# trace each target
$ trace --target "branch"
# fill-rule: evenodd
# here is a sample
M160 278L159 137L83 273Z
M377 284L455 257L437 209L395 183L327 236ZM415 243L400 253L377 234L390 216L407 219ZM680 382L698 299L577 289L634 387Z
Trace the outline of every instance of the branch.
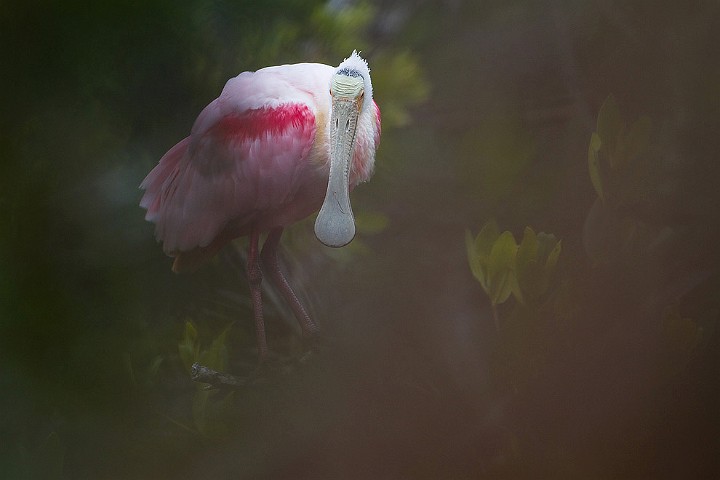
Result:
M256 382L257 376L241 377L216 371L208 367L202 365L196 362L191 366L191 379L196 382L208 384L205 388L210 389L241 388Z
M314 350L309 350L300 356L293 358L289 361L272 364L265 362L260 363L247 377L241 377L216 371L197 362L192 365L190 373L192 381L207 384L205 389L238 389L263 383L270 383L270 378L273 377L289 375L307 363L309 359L313 356Z

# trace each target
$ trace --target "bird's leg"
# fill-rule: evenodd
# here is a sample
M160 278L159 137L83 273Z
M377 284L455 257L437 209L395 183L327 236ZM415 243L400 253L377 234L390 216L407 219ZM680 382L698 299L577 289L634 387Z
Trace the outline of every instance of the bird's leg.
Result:
M280 290L282 294L292 309L301 326L304 338L315 338L319 332L319 328L312 320L292 289L286 279L282 272L278 261L277 252L281 235L283 231L283 227L278 227L270 231L270 232L264 244L261 255L266 270L271 276L274 283Z
M247 267L248 278L253 307L257 341L258 353L260 362L264 361L267 354L267 344L265 330L261 292L262 274L260 267L258 242L259 240L259 230L253 229L250 238L247 261Z

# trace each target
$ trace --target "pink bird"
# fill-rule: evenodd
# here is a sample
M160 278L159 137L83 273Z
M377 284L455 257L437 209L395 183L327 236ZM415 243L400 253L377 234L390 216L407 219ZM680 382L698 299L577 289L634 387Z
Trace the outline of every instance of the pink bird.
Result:
M285 278L278 263L277 250L283 229L319 210L314 233L323 244L333 247L342 247L353 239L356 230L348 193L358 184L370 179L380 135L380 112L372 97L372 86L367 62L354 52L336 68L324 64L306 63L268 67L254 72L244 72L228 81L220 95L199 114L189 135L168 151L140 185L145 192L140 205L147 209L146 220L155 223L155 234L165 253L174 258L173 272L191 271L203 264L234 238L249 235L248 277L253 305L259 357L263 359L267 352L261 293L262 274L260 261L293 310L305 337L313 337L319 331ZM268 235L260 253L258 244L260 235L267 231Z

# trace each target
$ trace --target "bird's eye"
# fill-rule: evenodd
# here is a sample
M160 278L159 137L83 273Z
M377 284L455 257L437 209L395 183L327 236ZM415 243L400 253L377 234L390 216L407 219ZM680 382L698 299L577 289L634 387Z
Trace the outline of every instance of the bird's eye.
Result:
M345 127L345 131L346 133L349 132L350 126L350 121L351 120L347 119Z
M335 127L336 130L339 129L339 120L340 119L336 118Z

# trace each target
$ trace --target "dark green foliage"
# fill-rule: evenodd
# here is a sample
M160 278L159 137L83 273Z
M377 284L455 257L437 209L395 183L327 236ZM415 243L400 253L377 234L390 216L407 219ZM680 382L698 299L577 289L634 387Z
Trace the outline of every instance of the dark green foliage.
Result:
M720 161L720 63L716 61L720 8L714 1L671 2L592 0L582 2L362 1L14 1L0 7L0 478L416 478L717 478L720 296ZM313 349L302 340L292 313L273 288L263 291L273 374L235 393L206 390L190 381L187 368L198 358L241 377L256 369L254 330L244 273L243 240L222 252L207 268L187 276L174 276L138 205L140 181L166 150L188 133L199 111L240 71L294 61L338 62L357 47L370 60L376 100L383 113L383 133L374 180L353 191L359 234L348 249L328 250L314 240L311 219L286 231L282 262L289 279L327 336ZM493 217L477 235L462 233Z

